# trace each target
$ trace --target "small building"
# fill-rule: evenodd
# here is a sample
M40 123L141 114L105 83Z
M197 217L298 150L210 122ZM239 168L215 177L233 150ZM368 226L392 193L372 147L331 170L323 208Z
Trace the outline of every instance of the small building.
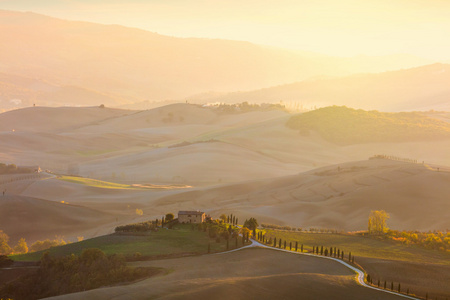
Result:
M37 173L41 173L42 171L40 167L41 166L19 166L16 168L24 170L31 172Z
M179 211L178 214L178 222L181 223L203 223L205 220L206 216L204 212L196 211Z

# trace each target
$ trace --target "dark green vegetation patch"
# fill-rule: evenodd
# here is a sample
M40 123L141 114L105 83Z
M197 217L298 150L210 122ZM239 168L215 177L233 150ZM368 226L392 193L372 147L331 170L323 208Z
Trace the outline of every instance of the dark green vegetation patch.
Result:
M446 122L428 117L423 114L416 112L386 113L385 112L357 110L343 106L333 106L319 109L291 117L285 126L297 130L303 135L309 135L311 131L316 131L325 139L333 143L344 145L360 143L379 142L401 142L424 140L433 140L445 138L450 138L450 124Z

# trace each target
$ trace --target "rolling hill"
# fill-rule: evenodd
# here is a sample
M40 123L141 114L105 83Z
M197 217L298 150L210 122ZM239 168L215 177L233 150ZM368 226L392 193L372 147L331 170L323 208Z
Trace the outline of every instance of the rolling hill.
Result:
M353 272L336 262L331 262L319 258L288 254L266 249L246 249L241 251L226 254L153 261L135 263L135 265L157 267L171 270L167 275L154 277L126 286L109 287L78 293L54 297L50 299L75 299L84 298L107 299L122 297L126 295L134 299L204 299L214 295L215 299L241 299L245 298L256 299L296 299L300 295L304 300L323 299L401 299L399 296L383 293L362 287L355 282Z
M450 111L450 90L449 86L450 80L450 64L433 64L419 67L393 71L369 74L360 74L336 78L317 78L289 84L245 92L238 92L209 97L201 97L202 102L220 102L231 103L247 101L253 103L267 102L272 103L282 101L293 110L308 110L313 108L334 105L344 105L357 108L390 111L439 110ZM192 101L196 100L196 96L188 98Z
M94 107L31 107L23 109L10 111L0 114L0 132L4 131L31 132L35 132L56 133L75 129L79 127L90 125L106 119L122 116L133 113L133 111L117 109Z
M192 207L205 210L213 215L224 213L232 213L245 219L252 216L265 223L287 224L299 227L308 227L331 228L347 230L360 230L366 228L368 216L371 210L386 210L391 216L388 225L395 229L414 230L430 230L439 229L444 230L450 226L450 204L447 200L447 196L450 191L450 174L447 170L439 172L435 169L430 169L423 165L380 159L346 163L317 169L291 176L199 189L164 197L150 203L153 207L167 211Z
M309 135L311 130L318 132L324 139L337 144L349 144L383 142L397 142L439 140L450 139L450 123L433 118L417 112L387 113L372 111L357 110L345 107L332 106L296 115L290 118L286 125L289 128L297 130L303 135Z
M37 240L52 239L56 236L61 236L65 238L71 238L84 235L85 237L94 236L96 231L100 231L96 227L109 223L110 225L116 220L113 216L106 213L84 207L52 201L17 195L9 195L9 191L6 195L1 197L0 202L0 228L11 237L11 244L14 244L20 238L24 237L29 244Z

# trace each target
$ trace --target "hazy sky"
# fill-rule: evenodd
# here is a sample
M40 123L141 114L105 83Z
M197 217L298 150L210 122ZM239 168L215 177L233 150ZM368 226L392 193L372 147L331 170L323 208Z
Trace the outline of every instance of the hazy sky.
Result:
M408 53L437 60L450 61L450 1L446 0L280 0L276 1L254 0L184 0L9 0L0 0L0 9L4 9L36 12L65 19L82 20L108 24L117 24L144 29L162 34L183 37L201 37L240 40L281 47L311 51L340 56L350 56L362 54L373 55L400 53Z

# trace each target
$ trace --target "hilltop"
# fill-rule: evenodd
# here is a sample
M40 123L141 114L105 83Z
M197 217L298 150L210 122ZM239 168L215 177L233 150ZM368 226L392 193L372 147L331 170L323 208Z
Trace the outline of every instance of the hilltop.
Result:
M0 131L13 131L39 132L54 133L66 131L93 124L106 119L127 115L132 113L132 111L126 110L116 109L96 106L98 107L32 107L10 111L0 114Z
M389 113L374 111L357 110L345 107L332 106L296 115L290 118L286 125L289 128L297 130L303 135L309 135L311 130L318 132L324 139L337 144L352 144L363 143L420 141L446 139L450 139L450 123L429 117L421 113L415 112Z

